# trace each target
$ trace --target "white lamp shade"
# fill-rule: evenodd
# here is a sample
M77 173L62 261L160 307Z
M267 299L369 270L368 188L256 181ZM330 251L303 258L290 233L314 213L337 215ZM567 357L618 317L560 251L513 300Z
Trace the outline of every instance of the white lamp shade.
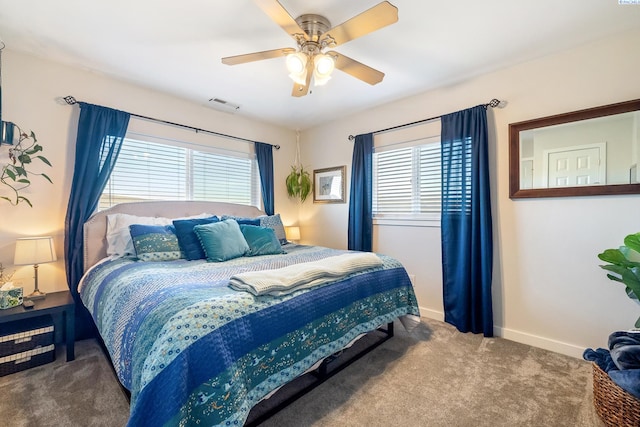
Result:
M286 60L286 65L289 72L293 74L300 74L306 69L307 57L304 53L300 52L296 52L291 54L287 55Z
M329 55L323 54L319 54L314 57L314 82L316 86L320 86L326 84L329 80L334 69L335 65L334 59Z
M286 65L289 72L290 72L289 77L296 83L302 85L306 85L307 69L307 63L308 59L307 55L301 52L298 52L287 55L286 60Z
M297 226L290 226L285 228L287 229L285 230L286 234L288 240L292 240L296 241L300 240L300 228Z
M19 265L38 264L56 261L57 259L52 237L47 236L45 237L36 237L20 238L16 240L16 245L14 259L14 264Z

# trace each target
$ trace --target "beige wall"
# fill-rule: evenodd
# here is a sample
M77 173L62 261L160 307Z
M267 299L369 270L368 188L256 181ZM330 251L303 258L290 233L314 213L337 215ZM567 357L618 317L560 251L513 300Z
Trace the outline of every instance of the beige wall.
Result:
M464 109L497 98L508 101L506 108L489 110L490 150L494 228L494 275L493 288L495 333L504 337L580 357L584 347L605 346L609 332L632 327L640 312L640 308L626 297L623 287L608 280L599 266L597 254L606 248L619 246L627 233L640 231L640 196L617 196L537 199L511 201L508 196L508 124L516 122L606 104L640 98L640 32L635 31L558 54L546 57L386 105L314 128L303 133L303 162L310 170L347 164L350 177L352 144L346 137ZM374 232L374 250L398 257L415 277L415 285L423 315L442 318L442 302L439 228L420 227L376 226ZM303 241L346 248L348 205L319 205L308 202L302 207L300 216Z
M15 207L0 199L0 262L16 272L13 278L23 283L27 294L33 287L33 268L29 266L12 266L16 238L33 235L54 235L59 261L41 265L39 271L40 288L46 292L67 289L63 251L64 222L73 171L75 137L79 106L70 107L57 99L70 94L79 100L148 116L254 140L281 145L281 149L274 152L275 182L284 182L295 152L295 132L290 130L217 111L169 96L113 80L103 75L64 66L7 50L3 51L2 72L3 120L15 122L25 130L33 129L44 149L44 154L54 166L47 172L53 180L53 186L42 179L36 179L26 195L35 206L22 205ZM276 209L281 212L285 224L297 221L297 205L290 203L283 186L276 186ZM194 142L206 144L209 139L204 136L161 126L175 138L194 138ZM130 124L139 131L153 133L159 127L138 120ZM7 149L4 145L0 151L0 159L6 159ZM243 142L224 140L228 145L239 144L245 149ZM0 195L6 191L0 187Z
M610 331L631 327L640 311L624 294L622 287L607 280L595 255L603 249L618 246L626 234L639 231L640 196L619 196L543 199L511 201L508 197L508 124L514 122L640 97L640 32L636 31L490 74L398 101L305 131L301 138L303 163L309 170L344 165L350 177L352 144L346 137L466 108L496 98L508 101L507 108L489 110L495 253L493 289L496 333L505 337L579 357L584 347L604 346ZM54 185L37 180L28 195L35 207L0 205L0 263L12 264L15 237L48 234L55 236L60 261L40 266L41 289L48 291L66 288L62 256L64 219L73 169L73 151L78 108L59 104L56 98L71 94L79 100L284 146L275 153L276 207L287 223L294 223L299 215L303 242L346 248L348 204L313 204L311 199L301 206L287 200L283 183L294 157L295 135L293 131L223 113L79 69L75 69L5 50L3 57L3 118L35 131L54 167L50 172ZM374 231L374 249L398 257L413 276L423 315L442 318L442 303L439 228L380 226ZM26 291L30 291L32 268L17 267L16 277L25 282Z

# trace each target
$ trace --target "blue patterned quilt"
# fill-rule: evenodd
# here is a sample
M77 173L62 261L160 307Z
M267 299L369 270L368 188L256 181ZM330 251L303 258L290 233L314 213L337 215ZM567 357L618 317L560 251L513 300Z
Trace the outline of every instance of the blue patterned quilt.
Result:
M257 296L228 288L229 277L240 272L268 270L342 254L346 251L318 247L286 245L287 254L240 258L220 263L196 261L141 262L125 258L105 262L90 270L83 282L80 297L92 316L108 350L120 381L131 393L131 410L129 426L242 425L252 407L271 392L305 372L318 361L338 351L359 335L406 314L419 315L416 299L406 271L398 261L380 254L384 266L353 274L335 282L283 296Z

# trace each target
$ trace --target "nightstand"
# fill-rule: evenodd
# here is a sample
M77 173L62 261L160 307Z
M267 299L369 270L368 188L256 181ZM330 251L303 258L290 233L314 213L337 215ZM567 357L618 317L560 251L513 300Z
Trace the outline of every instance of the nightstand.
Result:
M35 318L44 316L51 315L56 326L56 330L63 330L66 343L67 361L71 361L75 359L75 304L69 290L65 291L48 293L44 299L33 300L35 306L30 309L26 309L22 306L18 306L10 309L0 310L0 327L5 323Z

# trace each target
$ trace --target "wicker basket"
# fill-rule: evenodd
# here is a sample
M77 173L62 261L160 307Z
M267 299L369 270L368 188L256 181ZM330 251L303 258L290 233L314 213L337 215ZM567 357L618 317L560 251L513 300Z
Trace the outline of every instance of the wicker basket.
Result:
M601 419L607 426L624 427L636 427L640 426L640 400L629 394L613 382L607 373L606 373L595 363L593 363L593 376L594 404L596 411Z

